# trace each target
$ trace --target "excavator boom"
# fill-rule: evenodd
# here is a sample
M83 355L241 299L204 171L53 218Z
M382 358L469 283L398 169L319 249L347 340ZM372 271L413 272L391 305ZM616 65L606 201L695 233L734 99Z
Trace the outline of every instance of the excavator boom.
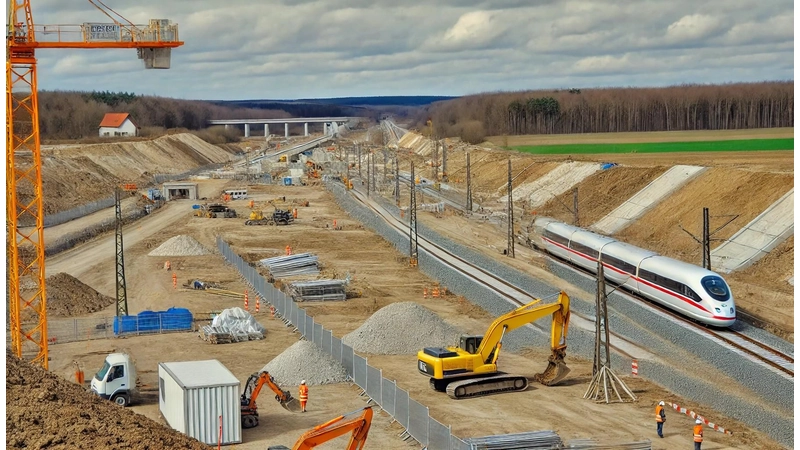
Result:
M526 389L528 384L527 377L506 374L498 371L496 364L505 334L546 316L552 315L551 336L551 355L548 360L548 365L544 372L533 377L543 385L552 385L558 383L570 372L564 361L569 317L569 298L566 293L560 292L555 303L542 304L539 298L496 319L483 336L462 336L459 347L436 348L428 347L418 353L418 371L430 377L430 385L434 390L447 392L450 397L458 399L508 391L518 391Z
M372 407L365 407L365 408L345 414L320 425L304 433L293 446L292 450L305 450L313 448L352 431L346 450L353 450L362 449L366 441L370 428L373 415Z
M281 389L268 372L263 371L259 373L253 373L248 379L241 397L241 405L242 423L244 428L251 428L258 425L258 414L257 399L264 385L269 386L272 391L276 394L275 399L286 409L293 412L300 411L299 402L287 391Z

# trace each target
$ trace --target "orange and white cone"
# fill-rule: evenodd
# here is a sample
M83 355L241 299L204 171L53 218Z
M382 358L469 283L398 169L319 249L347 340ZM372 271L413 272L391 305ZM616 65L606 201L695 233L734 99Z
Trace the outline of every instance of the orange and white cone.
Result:
M247 290L245 290L244 295L244 309L247 311L249 311L249 307L248 294Z

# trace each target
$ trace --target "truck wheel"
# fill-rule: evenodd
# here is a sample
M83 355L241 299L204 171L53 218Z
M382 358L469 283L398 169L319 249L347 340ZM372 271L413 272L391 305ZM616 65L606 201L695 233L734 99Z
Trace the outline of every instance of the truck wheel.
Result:
M125 394L116 394L112 399L113 402L120 406L124 407L128 406L130 402L129 397Z
M242 417L242 427L247 429L248 428L252 428L258 425L258 418L252 415L245 415L243 416Z

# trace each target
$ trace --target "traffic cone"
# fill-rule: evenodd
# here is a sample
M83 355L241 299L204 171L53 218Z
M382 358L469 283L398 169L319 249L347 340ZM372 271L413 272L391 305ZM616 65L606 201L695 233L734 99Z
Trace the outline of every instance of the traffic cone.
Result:
M244 295L244 309L247 311L249 311L249 307L248 294L247 290L245 290Z
M337 221L335 218L333 221L333 229L336 230L337 228Z
M423 298L428 298L428 290L426 286L423 290Z
M276 317L275 316L275 312L276 312L274 305L270 304L270 313L272 318Z
M438 298L440 292L438 287L434 287L432 291L432 297L434 298Z
M172 274L173 288L176 289L177 289L177 277L176 273L173 272Z

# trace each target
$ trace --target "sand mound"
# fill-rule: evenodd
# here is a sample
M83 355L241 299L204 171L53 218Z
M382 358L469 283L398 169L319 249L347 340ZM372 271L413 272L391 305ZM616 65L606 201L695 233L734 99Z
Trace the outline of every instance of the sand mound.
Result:
M357 329L342 338L342 342L352 347L354 351L376 354L414 354L426 347L456 345L461 334L459 330L446 323L437 315L428 309L413 302L401 302L391 304L377 311Z
M66 273L58 273L46 279L47 309L49 314L57 316L78 316L98 311L114 303L115 298L101 294L92 288Z
M6 379L6 448L57 449L132 449L157 448L207 449L211 447L128 409L122 408L85 391L83 387L7 354Z
M212 253L192 237L184 235L178 235L169 239L148 254L150 256L197 256L210 254Z
M312 342L301 340L291 346L264 366L263 370L269 372L280 385L299 385L302 380L306 380L306 385L316 385L337 383L347 381L347 376L344 367Z

